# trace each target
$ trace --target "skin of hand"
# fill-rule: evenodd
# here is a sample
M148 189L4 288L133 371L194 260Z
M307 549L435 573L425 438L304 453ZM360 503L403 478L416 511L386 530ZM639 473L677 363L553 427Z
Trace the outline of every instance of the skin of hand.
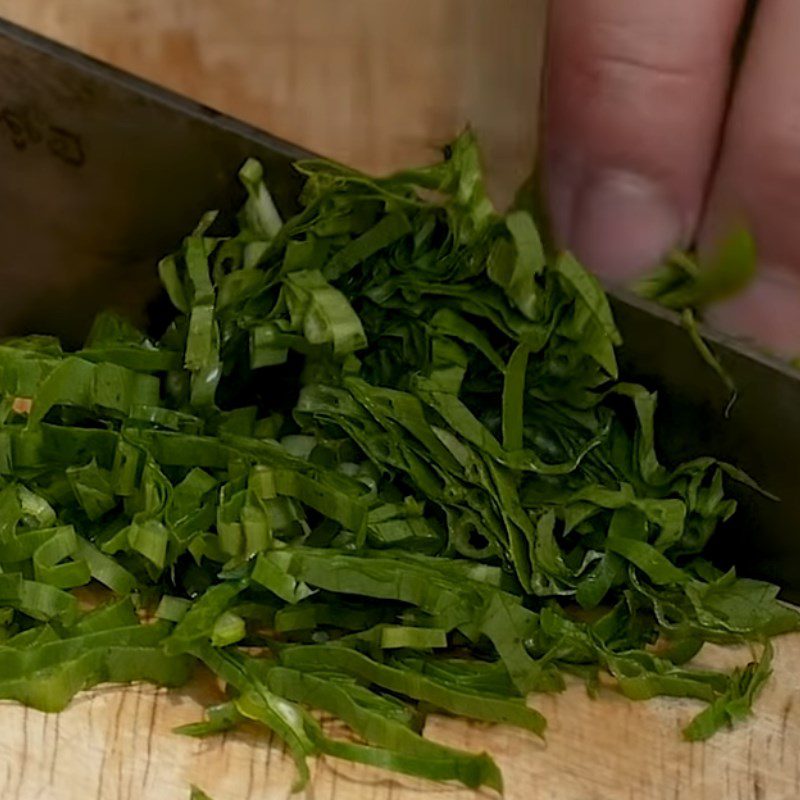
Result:
M559 244L571 248L586 265L612 282L625 283L652 269L671 248L696 242L702 255L735 225L745 224L755 237L760 262L756 278L741 294L710 309L707 317L715 327L758 342L779 354L794 357L800 352L800 15L799 0L760 0L754 10L742 64L735 71L733 54L746 8L746 0L554 0L550 6L544 128L543 174L551 222Z

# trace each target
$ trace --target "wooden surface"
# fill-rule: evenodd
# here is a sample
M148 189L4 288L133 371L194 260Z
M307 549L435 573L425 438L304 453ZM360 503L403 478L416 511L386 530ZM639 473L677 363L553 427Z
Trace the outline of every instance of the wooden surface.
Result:
M381 171L434 158L436 149L469 121L482 138L496 196L506 199L531 168L534 152L542 34L542 0L117 0L0 0L1 15L246 119L309 148L367 169ZM546 745L530 734L503 727L489 728L434 717L427 734L448 743L493 753L504 770L509 800L793 800L800 797L800 638L799 634L778 641L775 675L757 704L757 714L748 724L697 746L681 742L680 729L699 705L691 701L663 700L634 704L607 690L594 702L575 684L562 696L532 698L551 722ZM293 765L282 749L252 732L199 743L170 733L173 726L199 718L201 701L213 699L213 686L198 684L189 691L168 693L147 687L103 689L81 696L62 715L48 715L0 703L0 799L5 800L186 800L193 781L217 800L286 798L293 778ZM325 759L316 764L309 800L406 800L435 797L459 800L480 796Z
M689 744L680 739L680 729L701 706L697 701L668 699L634 703L606 688L597 700L589 699L581 685L573 684L562 696L532 696L532 703L549 718L549 732L544 743L529 733L502 726L491 727L432 717L425 733L448 744L492 753L504 771L507 800L796 800L800 795L800 634L777 641L775 675L758 700L755 717L733 731L719 734L707 743ZM295 768L283 749L255 731L197 742L170 732L174 726L199 719L201 702L215 699L214 686L207 681L187 691L168 691L139 686L123 689L104 688L81 696L61 715L47 715L9 704L0 704L0 797L4 800L188 800L190 781L200 786L215 800L272 800L288 798ZM423 800L476 800L493 796L394 775L324 757L312 765L313 782L302 797L311 800ZM729 663L730 654L717 651L703 663Z
M531 170L535 147L545 0L137 0L0 0L0 15L240 117L310 149L365 169L380 171L434 160L440 147L468 123L476 128L483 144L496 196L504 201Z

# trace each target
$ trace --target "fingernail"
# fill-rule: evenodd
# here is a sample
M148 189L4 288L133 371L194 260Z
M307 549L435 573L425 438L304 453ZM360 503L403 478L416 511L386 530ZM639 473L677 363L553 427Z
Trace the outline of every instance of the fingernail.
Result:
M760 269L753 281L739 294L730 299L710 307L704 316L709 324L718 330L738 338L750 340L780 357L793 358L800 356L800 275L786 269L774 267L765 267Z
M642 176L625 171L605 171L594 176L579 186L571 200L569 213L553 213L557 225L560 216L562 226L566 221L567 231L562 230L566 244L587 267L613 281L624 282L656 266L670 249L681 242L684 232L680 216L675 206L656 183ZM563 209L567 200L564 189L555 189L555 199Z

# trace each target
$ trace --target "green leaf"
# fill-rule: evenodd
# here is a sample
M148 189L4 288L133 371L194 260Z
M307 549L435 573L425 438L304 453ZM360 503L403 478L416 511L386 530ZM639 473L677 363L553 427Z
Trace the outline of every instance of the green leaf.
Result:
M680 252L672 255L659 270L641 280L636 289L641 295L676 310L691 309L699 310L739 292L754 278L756 270L756 250L754 238L744 227L738 227L720 241L716 248L706 258L689 256Z
M282 222L270 194L263 181L263 169L261 163L254 159L248 159L240 169L239 176L248 193L248 198L242 210L242 218L245 225L250 228L258 235L266 239L274 238L281 230Z
M448 646L446 631L435 628L424 628L409 626L383 626L381 632L380 647L384 649L396 649L400 648L423 649L444 648Z
M433 675L421 674L404 668L402 663L395 666L377 662L354 650L342 647L318 645L305 645L283 649L280 654L281 663L302 671L335 670L344 672L397 693L422 701L447 712L490 722L502 722L519 726L541 735L546 725L542 716L518 699L482 694L470 688L454 688L437 680Z
M345 688L334 681L280 667L269 669L267 680L271 689L294 700L328 712L343 720L369 743L370 747L355 745L365 762L394 768L407 773L442 780L457 780L472 789L485 785L502 792L502 778L494 762L487 755L472 755L426 740L401 723L380 716L356 702ZM348 752L346 743L324 738L317 733L313 738L322 751L331 755L343 755ZM352 750L347 758L352 760ZM315 725L311 730L317 732Z
M771 674L773 651L772 645L768 641L760 660L749 663L745 668L735 670L726 691L712 702L710 706L696 716L684 730L684 737L691 741L699 741L707 739L722 727L729 727L750 715L753 703Z
M505 369L505 378L502 399L503 418L502 416L503 444L505 449L510 451L521 450L523 446L523 424L525 381L529 350L525 344L517 346Z
M283 282L293 329L302 331L307 341L312 345L331 344L335 355L340 357L364 347L367 342L361 322L344 295L328 283L320 272L315 270L304 270L288 274Z

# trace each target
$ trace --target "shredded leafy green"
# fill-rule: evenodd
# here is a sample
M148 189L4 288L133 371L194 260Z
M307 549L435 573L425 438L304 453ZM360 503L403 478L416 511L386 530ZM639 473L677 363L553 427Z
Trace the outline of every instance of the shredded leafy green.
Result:
M730 395L726 417L737 398L737 390L732 378L698 330L698 319L709 306L740 293L756 276L757 264L755 240L745 227L735 228L704 260L695 254L679 251L672 252L661 266L635 283L634 290L643 297L653 300L670 309L681 312L681 321L698 353L724 384Z
M670 308L681 311L685 309L702 310L712 303L728 298L745 288L756 274L756 254L755 241L746 228L736 228L728 237L724 238L716 249L705 259L680 251L673 252L658 270L640 280L637 290L642 296L653 299Z
M435 711L515 726L542 737L546 720L526 702L530 692L562 690L565 673L582 676L594 692L601 669L633 700L663 695L698 698L708 705L686 728L686 738L701 739L745 717L770 671L771 644L752 665L730 673L696 669L689 662L705 642L759 642L798 627L798 613L778 600L776 587L716 569L701 557L709 538L736 510L725 483L750 480L733 467L708 457L666 467L655 454L655 397L640 386L619 382L615 350L621 343L604 291L570 254L547 252L527 211L498 216L485 196L474 137L467 132L452 144L440 164L376 179L323 160L297 164L306 180L298 213L282 216L271 200L260 163L246 162L240 174L248 196L232 230L209 213L158 269L176 313L156 334L145 334L111 313L99 316L82 351L67 353L50 337L25 337L0 344L0 695L48 710L61 710L75 693L98 682L144 680L179 686L199 661L224 680L228 697L181 733L204 737L252 720L282 737L298 767L297 789L309 781L309 756L324 754L438 780L502 789L500 771L489 756L451 749L423 737L425 714ZM727 289L712 269L701 296L678 281L667 294L680 308ZM329 738L313 714L321 710L346 722L356 740ZM88 613L78 604L77 588L102 585L112 598Z

